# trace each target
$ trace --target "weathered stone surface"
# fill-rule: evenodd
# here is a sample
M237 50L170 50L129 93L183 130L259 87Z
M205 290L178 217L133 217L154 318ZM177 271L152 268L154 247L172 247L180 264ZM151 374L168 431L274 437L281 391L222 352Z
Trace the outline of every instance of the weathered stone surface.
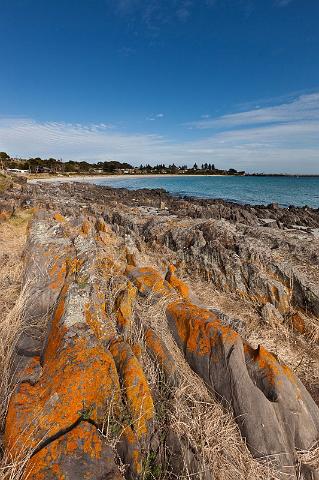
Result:
M40 362L40 356L32 357L21 357L21 365L17 369L15 373L14 382L15 384L22 383L28 383L31 385L35 385L38 381L42 374L42 368Z
M311 235L290 231L287 219L298 212L300 224L308 222L302 219L310 213L301 209L270 209L268 219L273 218L278 224L282 224L282 229L264 228L258 222L267 212L267 208L226 205L222 202L213 206L195 200L192 206L189 200L172 202L170 215L160 215L156 217L135 212L118 208L108 219L120 233L131 234L134 239L143 238L150 248L165 249L176 254L177 259L184 264L189 274L197 274L223 292L232 292L262 306L271 302L281 314L288 314L292 304L302 310L307 304L307 311L317 316L319 311L319 295L317 278L319 274L318 240ZM316 225L319 220L318 212L312 211L310 224ZM307 264L312 266L305 275L303 267ZM185 206L190 209L183 210Z
M173 294L174 290L172 286L165 280L162 277L157 270L152 267L142 267L140 268L128 265L127 269L127 273L128 277L136 286L140 294L145 295L150 295L151 293L155 296L167 296Z
M130 426L126 426L123 431L121 435L120 439L116 446L117 452L123 463L127 467L125 473L125 478L134 480L140 478L143 471L143 459L139 442L138 438L136 434L131 428Z
M58 303L52 324L44 356L42 375L34 386L27 383L19 384L11 398L8 411L5 434L5 446L13 453L18 453L27 445L31 450L45 440L58 434L73 425L81 418L91 419L98 424L102 424L106 412L111 402L117 402L120 395L119 383L115 365L111 355L96 338L86 321L83 300L75 287L66 285Z
M26 258L24 283L28 291L27 300L25 306L25 316L28 323L36 323L40 319L47 316L52 309L62 289L69 265L69 261L74 257L74 249L70 238L66 237L64 233L63 226L61 221L57 221L48 213L42 210L35 213L30 225L29 230L28 242L26 246Z
M264 321L269 324L273 326L277 326L282 323L284 323L284 319L280 312L275 308L273 304L269 303L267 303L262 307L261 311L261 315Z
M34 333L37 333L37 337L31 336L31 332L23 332L20 337L17 343L16 348L18 355L26 356L29 357L40 356L42 348L42 343L39 338L40 335L39 331ZM35 329L33 327L33 334Z
M172 355L164 343L155 332L152 328L145 328L145 341L147 348L147 350L151 356L155 360L162 370L164 374L166 379L170 384L174 385L178 385L178 375L177 371L176 364Z
M130 413L134 430L139 440L146 440L149 436L154 415L154 406L152 397L149 386L142 369L138 361L134 355L129 345L123 341L119 340L113 342L109 348L114 358L121 380L123 390L126 401L127 407Z
M207 385L232 407L242 433L253 455L257 457L271 459L285 478L298 478L295 470L296 454L297 450L308 450L319 440L319 409L301 383L288 367L280 364L276 358L262 347L255 350L242 340L239 335L230 328L223 326L215 314L184 301L176 301L167 307L167 317L172 334L193 370L202 377ZM301 468L305 479L317 479L319 475L305 465Z
M117 326L119 333L125 333L130 328L132 320L133 308L133 304L136 297L136 288L128 281L127 287L119 293L115 301L114 309L117 321Z
M81 422L80 424L50 443L33 456L28 463L23 480L85 480L119 480L123 478L116 465L114 459L114 453L94 426L86 422Z
M172 475L176 478L182 477L191 478L195 480L212 480L212 477L206 465L202 463L195 450L188 444L187 440L179 436L170 428L165 440L168 451L168 457L169 469Z
M190 295L190 289L188 285L184 282L179 279L175 274L176 268L174 265L170 265L168 269L168 271L165 277L165 280L180 294L182 298L187 299L189 299Z

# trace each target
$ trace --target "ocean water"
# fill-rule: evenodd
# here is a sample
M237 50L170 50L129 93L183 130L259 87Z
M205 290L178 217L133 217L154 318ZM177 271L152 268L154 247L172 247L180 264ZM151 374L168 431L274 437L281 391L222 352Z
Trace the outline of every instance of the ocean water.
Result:
M121 178L114 178L96 179L94 183L113 187L133 189L150 188L148 189L162 188L175 195L184 196L191 196L205 198L217 198L237 202L243 204L263 204L276 203L286 207L290 205L301 206L307 205L314 208L319 208L319 177L265 177L199 176L184 176L134 177L124 176Z

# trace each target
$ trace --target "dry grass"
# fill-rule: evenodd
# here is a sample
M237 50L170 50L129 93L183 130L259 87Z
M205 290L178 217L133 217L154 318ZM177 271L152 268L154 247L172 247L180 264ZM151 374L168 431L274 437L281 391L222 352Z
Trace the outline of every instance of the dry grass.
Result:
M12 357L16 343L22 330L23 318L23 309L25 301L26 288L21 291L23 265L22 256L26 238L27 224L30 217L30 212L24 211L19 213L6 222L0 224L0 289L1 293L0 302L0 418L1 430L3 430L5 417L10 396L12 392ZM25 457L21 461L13 461L8 457L2 457L0 464L1 477L12 480L20 477L25 460Z
M7 189L10 184L10 178L6 175L2 173L0 173L0 193L2 193Z

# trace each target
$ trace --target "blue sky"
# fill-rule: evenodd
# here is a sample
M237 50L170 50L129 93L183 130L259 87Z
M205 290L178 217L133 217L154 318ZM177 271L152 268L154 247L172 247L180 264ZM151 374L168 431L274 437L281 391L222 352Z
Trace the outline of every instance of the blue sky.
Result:
M188 164L210 162L220 167L270 172L319 173L319 0L45 0L0 0L1 37L0 44L0 149L16 156L36 156L95 161L114 159L134 163L163 163Z

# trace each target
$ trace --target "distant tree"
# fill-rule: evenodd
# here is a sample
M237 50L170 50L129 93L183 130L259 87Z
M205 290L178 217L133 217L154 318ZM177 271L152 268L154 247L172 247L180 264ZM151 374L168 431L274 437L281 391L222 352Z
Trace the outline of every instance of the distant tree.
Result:
M193 167L193 170L198 170L198 166L196 162Z
M0 152L0 169L6 168L5 167L8 163L10 159L10 156L5 152Z
M5 160L3 161L8 160L10 159L10 156L5 152L0 152L0 160Z

